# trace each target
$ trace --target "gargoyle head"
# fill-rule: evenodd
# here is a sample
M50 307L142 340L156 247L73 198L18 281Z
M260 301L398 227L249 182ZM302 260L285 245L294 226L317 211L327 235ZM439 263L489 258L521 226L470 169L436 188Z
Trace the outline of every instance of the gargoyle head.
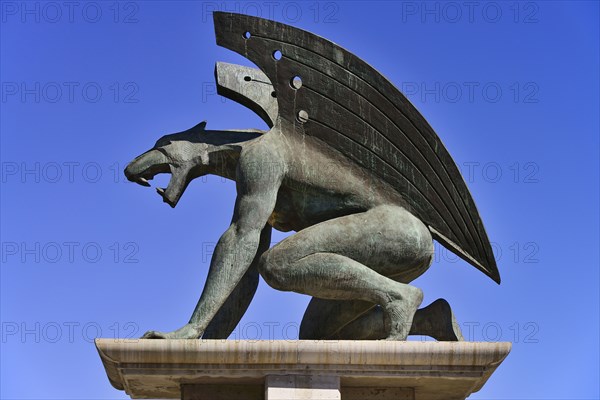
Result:
M166 135L159 139L153 148L142 154L129 163L124 172L128 180L144 186L151 186L148 182L156 175L160 173L171 173L171 178L166 188L157 188L157 192L161 195L163 201L174 208L190 182L197 177L210 173L210 162L212 154L222 149L227 139L226 135L221 135L219 131L205 131L206 122L204 121L190 129L182 132Z

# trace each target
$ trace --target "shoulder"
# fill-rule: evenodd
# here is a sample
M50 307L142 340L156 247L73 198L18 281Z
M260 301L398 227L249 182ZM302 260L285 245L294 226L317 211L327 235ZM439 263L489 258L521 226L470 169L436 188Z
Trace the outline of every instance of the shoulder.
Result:
M267 175L275 176L284 175L287 168L288 157L286 157L286 149L284 143L276 138L270 137L270 134L265 134L264 136L250 143L241 150L238 165L238 175L248 178L258 179Z

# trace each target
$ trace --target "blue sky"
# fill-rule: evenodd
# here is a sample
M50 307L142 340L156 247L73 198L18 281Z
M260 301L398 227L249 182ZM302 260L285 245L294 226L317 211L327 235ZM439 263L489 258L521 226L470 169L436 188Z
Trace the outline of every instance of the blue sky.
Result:
M513 342L512 352L475 399L597 399L599 367L599 2L192 2L135 1L131 2L0 2L1 11L1 283L1 399L114 399L127 397L110 386L92 342L94 337L138 337L148 329L173 330L187 321L203 286L215 242L228 226L235 196L234 184L214 177L193 182L175 210L168 208L153 191L124 181L123 166L164 134L184 130L206 119L209 129L266 127L251 111L216 95L213 79L214 62L221 61L250 65L243 57L216 46L210 11L219 9L263 16L306 29L336 42L370 63L407 94L441 137L464 174L495 248L503 283L499 286L437 244L437 256L429 271L413 283L425 291L425 305L441 296L451 302L468 340ZM233 336L254 339L294 339L309 297L276 291L262 282L253 303ZM166 183L167 177L157 177L155 185ZM274 243L285 236L276 233Z

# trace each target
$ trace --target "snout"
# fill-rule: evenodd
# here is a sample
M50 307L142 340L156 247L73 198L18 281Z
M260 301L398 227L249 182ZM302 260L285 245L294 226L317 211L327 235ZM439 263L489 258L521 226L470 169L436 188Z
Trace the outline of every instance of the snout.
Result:
M147 180L150 180L156 175L160 173L166 173L170 172L170 169L167 157L161 152L155 149L152 149L140 155L128 164L124 171L125 176L128 180L139 184L143 186L150 186Z
M124 173L128 180L139 184L143 186L150 186L148 181L153 179L154 176L160 173L171 173L171 178L167 188L156 188L157 193L162 197L163 201L174 208L177 204L188 184L190 179L190 168L186 166L175 165L171 161L163 152L156 149L153 149L137 157L125 168Z

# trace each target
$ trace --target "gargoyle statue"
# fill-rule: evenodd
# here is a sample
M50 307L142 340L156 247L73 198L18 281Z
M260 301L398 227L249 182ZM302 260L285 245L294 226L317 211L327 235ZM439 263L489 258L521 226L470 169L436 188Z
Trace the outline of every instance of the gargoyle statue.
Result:
M191 180L212 173L236 181L237 195L231 225L218 241L203 292L188 324L172 332L148 331L143 338L226 338L232 332L252 300L260 276L274 289L313 295L300 327L300 339L372 339L405 340L409 334L428 335L440 340L463 340L448 303L442 298L419 310L423 297L422 290L408 284L426 271L432 262L433 238L500 284L500 279L487 234L469 191L453 159L425 119L403 95L376 70L338 45L305 31L280 23L241 14L214 12L217 44L244 55L261 69L216 63L217 92L252 109L267 123L271 130L207 131L204 122L184 132L163 136L150 150L134 159L125 169L127 179L145 186L158 173L172 174L167 189L157 189L164 201L174 208ZM269 249L271 229L296 232Z

